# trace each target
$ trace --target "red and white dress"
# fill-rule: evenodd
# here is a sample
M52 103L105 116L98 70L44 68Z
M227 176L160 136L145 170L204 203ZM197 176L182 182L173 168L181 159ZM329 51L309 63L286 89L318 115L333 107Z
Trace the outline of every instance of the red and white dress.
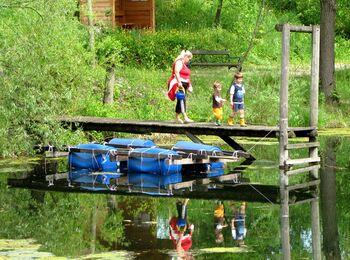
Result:
M174 246L174 248L176 248L177 240L178 242L180 232L178 231L177 224L177 217L172 217L169 222L169 230L170 228L169 234ZM181 247L186 251L190 249L192 245L192 229L189 228L189 232L183 235L181 242Z
M176 78L175 75L175 71L176 63L178 62L182 62L182 67L180 71L179 71L181 83L182 82L188 83L188 89L186 89L190 92L192 92L192 86L190 80L190 76L191 72L190 70L184 62L180 59L177 59L173 64L172 69L172 73L168 81L168 96L170 100L174 101L176 98L176 92L178 87L178 83Z

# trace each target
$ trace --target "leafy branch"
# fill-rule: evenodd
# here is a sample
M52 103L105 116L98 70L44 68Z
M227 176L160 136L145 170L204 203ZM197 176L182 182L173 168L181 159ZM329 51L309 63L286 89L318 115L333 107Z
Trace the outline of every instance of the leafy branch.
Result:
M26 5L32 1L28 1L23 4L23 2L19 2L8 4L2 4L1 3L0 8L17 9L28 9L33 11L38 15L39 15L42 20L43 18L43 17L41 13L34 8L28 5Z

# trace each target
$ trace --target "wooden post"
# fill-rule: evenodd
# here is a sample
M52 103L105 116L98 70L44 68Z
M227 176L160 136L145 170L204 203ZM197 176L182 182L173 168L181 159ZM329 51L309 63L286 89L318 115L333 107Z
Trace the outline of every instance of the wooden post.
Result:
M280 138L279 142L280 148L280 156L279 160L280 174L280 185L281 207L281 225L280 227L281 231L282 251L283 255L283 259L287 260L291 259L290 250L289 223L289 193L286 187L288 184L288 177L286 173L286 161L288 158L288 150L285 148L288 143L288 82L290 47L290 28L288 24L284 24L282 28L282 51L281 74L280 101Z
M320 48L320 27L318 26L313 26L312 39L312 48L313 52L312 54L311 75L310 98L310 126L315 127L317 127L318 121L318 108L319 86L319 70Z
M115 22L116 14L115 0L110 0L110 4L112 12L111 17L112 15L111 19L111 23L113 27L116 26L116 20Z
M313 52L312 54L311 75L310 98L310 126L316 128L318 124L318 109L319 87L319 68L320 46L320 26L312 26L312 48ZM313 259L317 260L321 260L321 243L320 226L319 205L319 201L318 199L311 202L312 239ZM309 157L314 158L318 157L318 147L311 147L309 150ZM319 178L318 169L310 170L310 179L315 180ZM309 138L309 142L315 142L317 138L313 136ZM314 192L316 197L318 195L318 189L316 188Z

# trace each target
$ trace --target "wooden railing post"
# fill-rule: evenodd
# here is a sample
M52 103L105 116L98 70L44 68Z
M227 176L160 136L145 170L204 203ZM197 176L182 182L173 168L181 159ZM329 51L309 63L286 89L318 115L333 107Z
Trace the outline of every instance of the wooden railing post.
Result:
M320 159L318 156L317 127L318 121L318 98L319 68L320 37L319 26L297 26L284 24L276 26L276 30L282 32L282 55L280 97L280 138L279 142L280 148L280 159L279 163L280 171L281 222L281 235L283 259L291 259L289 228L289 191L295 189L302 187L308 187L313 195L313 198L309 200L311 202L312 230L312 239L313 259L321 260L320 230L318 190L318 172ZM288 84L289 66L290 44L290 32L312 33L312 51L311 73L310 96L310 126L313 130L309 137L309 143L305 144L288 144ZM289 159L288 149L295 149L298 148L309 148L309 158L293 159ZM309 173L309 182L295 185L289 186L288 176L296 175L302 173ZM306 167L290 170L289 167L296 165L304 165L310 164Z
M318 123L318 109L319 87L319 68L320 46L320 26L312 26L312 46L313 54L312 52L311 74L310 97L310 127L317 127ZM311 206L312 238L313 259L317 260L321 260L321 243L319 207L319 199L311 201ZM318 147L310 147L309 150L309 158L318 158ZM315 180L319 178L318 173L318 169L310 170L310 179ZM316 142L316 137L314 136L309 137L309 142ZM318 198L318 190L316 187L314 191L314 196Z
M279 161L280 173L280 185L281 207L281 224L280 228L281 232L282 249L283 255L283 259L287 260L291 259L290 250L289 223L289 192L286 188L288 185L288 177L286 173L286 169L287 165L285 163L288 158L288 151L286 147L288 143L288 85L290 46L290 28L288 24L284 24L282 28L282 51L281 74L280 99L280 118L279 122L280 128L280 138L279 142L280 146L280 157Z

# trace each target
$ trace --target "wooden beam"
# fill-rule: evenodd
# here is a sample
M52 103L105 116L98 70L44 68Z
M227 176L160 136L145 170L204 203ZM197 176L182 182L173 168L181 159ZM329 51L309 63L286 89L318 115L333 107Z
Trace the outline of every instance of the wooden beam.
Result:
M312 33L313 31L313 30L312 26L301 26L286 24L277 24L275 27L276 31L282 32L283 30L283 26L288 26L289 31L292 32L297 32L308 33Z
M320 165L315 165L307 167L306 167L293 170L286 171L286 174L289 176L301 173L308 172L314 170L316 170L320 168Z
M314 201L318 202L318 198L310 198L306 199L290 203L290 205L297 205L310 202L316 202Z
M321 180L312 180L314 181L310 181L305 183L296 184L291 186L287 186L286 189L287 190L289 191L294 190L306 188L308 188L312 186L316 186L319 185L320 181Z
M303 143L287 144L285 148L285 149L289 150L294 149L311 148L315 147L319 147L320 145L320 143L318 142L310 142L308 143Z
M320 157L315 157L317 158L308 158L294 159L290 159L286 160L286 164L287 166L298 165L312 163L316 163L320 162Z

